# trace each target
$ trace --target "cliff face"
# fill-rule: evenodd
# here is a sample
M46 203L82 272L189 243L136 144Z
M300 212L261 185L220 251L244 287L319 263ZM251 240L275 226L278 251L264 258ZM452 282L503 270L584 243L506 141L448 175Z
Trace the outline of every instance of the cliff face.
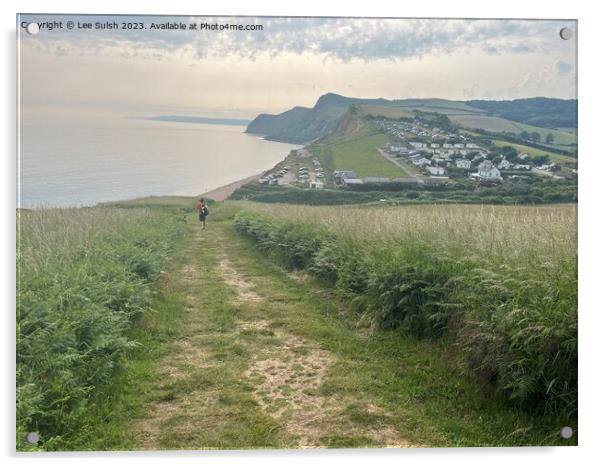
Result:
M359 99L342 96L333 93L329 93L320 97L313 108L297 107L278 115L261 114L249 124L246 131L249 133L265 135L266 139L291 143L304 144L324 136L336 129L340 119L351 106L364 103L375 105L390 105L395 101L388 101L384 99Z
M349 135L353 134L357 132L361 129L363 123L362 120L362 113L361 109L357 105L353 105L341 116L336 127L333 132L333 134L340 135Z
M261 114L248 124L246 131L248 133L257 134L267 136L286 132L288 128L299 124L310 110L309 108L303 107L294 107L294 108L278 115L266 114Z

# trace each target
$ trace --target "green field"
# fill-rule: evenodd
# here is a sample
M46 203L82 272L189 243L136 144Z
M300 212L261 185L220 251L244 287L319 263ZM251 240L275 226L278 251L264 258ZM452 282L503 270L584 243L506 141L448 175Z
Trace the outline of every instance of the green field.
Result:
M423 174L417 166L407 160L401 159L402 158L398 159L398 163L402 165L411 173L418 176L424 176Z
M576 134L578 130L576 129L578 128L562 127L560 128L556 128L560 131L567 132L567 133Z
M552 147L557 147L560 149L569 149L577 144L577 136L574 131L567 131L556 129L551 129L538 127L522 123L516 123L521 130L521 131L536 132L540 134L542 144L545 144L545 139L548 134L553 134L554 140Z
M561 164L566 163L570 163L574 164L578 161L576 158L554 153L554 152L547 151L529 146L505 141L501 140L492 140L492 143L496 146L500 147L509 146L514 148L520 153L526 153L530 155L535 156L547 155L552 163L553 162Z
M371 125L364 125L359 132L351 135L340 136L329 139L323 144L316 147L310 145L310 150L317 155L325 168L331 171L338 170L354 170L359 177L374 176L381 176L394 178L407 176L400 168L380 155L376 149L388 143L388 138L383 134L375 131Z
M510 132L517 133L523 130L519 129L518 123L498 117L483 115L450 115L451 121L463 127L477 129L482 129L493 132Z
M396 106L396 108L401 108L412 111L415 110L419 110L425 112L434 112L448 115L463 114L475 114L477 115L485 112L484 110L468 105L464 102L460 101L454 101L443 99L408 99Z
M540 133L541 140L542 144L548 134L553 134L554 138L554 146L563 149L567 149L568 147L577 143L577 139L576 134L570 132L537 127L497 117L482 115L449 115L450 119L455 123L463 127L471 129L481 129L492 132L510 132L518 135L523 131Z
M414 112L410 109L408 109L401 107L377 106L373 105L361 105L360 107L363 115L376 117L380 117L393 119L406 118L411 118L415 117Z

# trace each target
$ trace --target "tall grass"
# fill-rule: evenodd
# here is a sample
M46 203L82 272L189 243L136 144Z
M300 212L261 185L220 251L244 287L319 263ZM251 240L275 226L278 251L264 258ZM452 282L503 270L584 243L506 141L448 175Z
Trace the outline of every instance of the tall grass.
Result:
M256 240L261 248L292 266L305 269L331 284L357 307L362 320L370 319L375 326L383 328L400 327L420 337L436 338L444 335L453 341L468 371L524 408L569 418L577 414L577 242L576 206L566 205L531 207L480 206L316 207L235 202L244 211L235 219L238 230Z
M180 229L182 215L160 210L98 207L94 208L22 210L18 212L17 279L17 449L36 449L23 441L28 431L39 431L43 443L38 448L49 450L66 448L89 431L91 403L103 403L97 396L119 371L122 358L136 343L127 339L126 331L139 315L148 312L153 292L152 283L159 277L168 254Z

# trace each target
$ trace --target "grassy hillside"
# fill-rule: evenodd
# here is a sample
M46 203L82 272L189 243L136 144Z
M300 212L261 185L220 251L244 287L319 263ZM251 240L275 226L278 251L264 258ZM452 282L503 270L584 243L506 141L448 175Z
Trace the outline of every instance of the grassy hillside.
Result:
M400 328L420 338L451 338L451 344L467 370L511 401L531 411L556 415L568 421L576 415L577 385L577 323L576 206L541 207L421 206L378 208L280 206L248 203L239 205L246 213L236 219L239 230L255 240L260 247L289 266L304 270L336 288L355 308L358 325L370 325L380 328Z
M574 164L577 160L573 157L566 156L549 151L544 150L521 144L513 143L507 141L499 140L492 140L491 142L496 146L500 147L509 146L515 148L518 152L522 153L526 153L532 156L539 156L544 155L548 156L551 162L559 163L563 164L565 163Z
M409 109L401 107L388 107L373 105L361 105L359 107L361 114L365 116L380 117L388 118L392 119L407 118L411 118L415 116L412 109Z
M378 153L377 148L382 147L388 140L386 136L369 124L364 124L359 131L352 134L343 134L330 137L317 144L309 146L309 150L319 158L324 168L331 172L335 170L354 170L359 177L371 176L402 177L407 176L401 169Z
M485 111L468 105L464 102L458 101L452 101L444 99L404 99L406 100L397 101L394 106L407 111L419 110L425 112L431 112L442 113L447 115L464 114L475 115L484 114Z
M455 123L463 127L471 129L482 129L492 132L506 132L513 133L518 135L524 131L531 133L535 132L539 134L542 142L544 141L548 134L552 134L554 138L554 144L551 146L559 146L559 148L567 148L561 146L570 146L577 143L577 138L575 134L570 132L553 129L542 128L512 121L498 117L482 115L450 115L450 119Z
M577 99L571 99L566 100L538 97L536 98L519 99L508 101L493 101L475 100L466 102L472 107L487 111L487 113L530 125L547 128L560 128L562 127L577 128Z
M466 128L483 129L487 131L498 132L509 132L518 133L522 131L517 123L498 117L483 115L469 115L463 114L461 115L450 115L450 119L455 123Z

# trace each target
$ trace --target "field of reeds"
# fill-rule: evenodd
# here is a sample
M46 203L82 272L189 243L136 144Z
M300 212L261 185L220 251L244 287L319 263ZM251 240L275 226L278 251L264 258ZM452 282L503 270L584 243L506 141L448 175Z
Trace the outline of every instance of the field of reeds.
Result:
M238 202L229 203L239 211L235 223L239 232L253 239L259 248L288 267L305 270L336 290L356 311L357 325L370 325L375 328L398 329L422 338L444 339L470 376L482 382L484 387L493 388L501 397L525 410L568 419L576 417L577 399L577 205L513 206L433 205L388 207L318 207Z
M111 412L112 382L121 369L123 359L136 344L128 338L128 332L133 322L145 313L151 312L150 305L156 282L181 230L183 216L179 211L143 208L123 209L112 207L21 210L17 213L17 412L17 450L37 449L25 442L25 433L32 431L38 432L43 440L45 450L68 449L89 434L90 417L103 412Z

